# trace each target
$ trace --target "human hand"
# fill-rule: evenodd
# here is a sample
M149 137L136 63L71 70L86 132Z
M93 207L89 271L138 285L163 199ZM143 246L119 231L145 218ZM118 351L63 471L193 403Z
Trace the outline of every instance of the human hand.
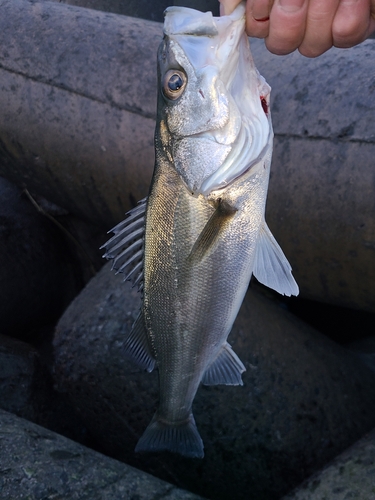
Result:
M246 7L246 30L249 36L264 38L268 49L275 54L287 54L298 48L299 52L308 57L317 57L333 46L347 48L362 42L375 30L375 0L247 0ZM230 14L241 0L219 0L221 4L221 14Z

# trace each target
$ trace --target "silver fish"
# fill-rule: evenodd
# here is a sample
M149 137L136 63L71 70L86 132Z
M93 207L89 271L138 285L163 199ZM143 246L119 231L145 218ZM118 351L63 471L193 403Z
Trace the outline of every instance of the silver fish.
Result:
M197 429L192 412L192 404L199 384L243 385L241 375L246 369L228 343L227 339L253 274L262 283L285 295L298 294L298 288L291 273L291 267L267 226L264 217L272 149L273 134L269 106L270 88L255 68L244 28L245 5L241 3L230 16L219 17L182 7L170 7L165 12L164 35L158 54L159 93L155 139L156 163L149 196L129 212L127 219L113 229L114 235L105 245L107 258L114 258L114 267L139 287L143 294L141 311L126 342L127 354L148 372L156 366L159 372L160 400L154 417L136 446L136 451L156 451L167 450L191 457L203 457L203 443Z

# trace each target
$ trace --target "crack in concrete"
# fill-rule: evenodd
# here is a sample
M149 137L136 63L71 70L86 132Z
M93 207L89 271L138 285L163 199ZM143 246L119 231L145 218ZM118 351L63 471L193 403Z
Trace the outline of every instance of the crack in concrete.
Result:
M340 137L339 135L335 135L327 137L323 136L316 135L312 135L280 133L275 132L273 136L280 138L309 140L314 141L329 141L335 143L339 142L344 143L358 143L375 144L375 138L370 138L368 139L364 138L360 138Z
M75 95L86 98L98 103L110 105L112 107L121 111L127 111L131 113L136 114L145 118L155 120L156 118L156 114L146 112L139 108L127 105L123 106L120 105L111 99L107 100L101 99L94 95L89 94L72 88L64 84L58 84L42 77L37 77L26 74L21 71L18 71L11 68L6 67L0 63L0 69L9 73L17 75L34 82L50 86L57 89L69 92Z

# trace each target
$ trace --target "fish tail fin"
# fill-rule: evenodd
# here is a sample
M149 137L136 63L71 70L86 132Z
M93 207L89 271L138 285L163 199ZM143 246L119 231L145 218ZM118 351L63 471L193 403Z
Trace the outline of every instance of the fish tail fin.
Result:
M167 423L160 419L155 415L153 419L136 445L135 452L151 452L168 451L179 454L191 458L203 458L204 454L203 449L203 442L199 434L192 413L187 420L182 423Z

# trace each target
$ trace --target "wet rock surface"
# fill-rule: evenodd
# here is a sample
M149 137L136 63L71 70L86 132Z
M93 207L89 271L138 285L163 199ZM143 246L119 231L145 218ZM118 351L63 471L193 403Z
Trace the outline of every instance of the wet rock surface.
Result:
M339 456L331 463L321 471L310 478L292 493L283 498L283 500L339 500L348 499L371 500L375 497L375 430L374 430Z
M152 417L158 396L157 372L150 374L141 371L128 361L122 350L123 341L137 314L140 301L139 295L109 269L110 262L94 278L67 310L58 324L55 337L55 376L60 390L65 391L92 433L107 453L165 479L209 498L232 498L235 483L237 498L249 498L249 490L256 500L278 498L319 468L373 427L375 410L375 375L347 350L330 341L282 309L278 302L252 290L248 293L229 338L234 349L246 366L243 387L200 387L194 405L195 418L205 445L205 458L201 461L165 455L134 455L134 446Z
M200 500L198 496L182 490L151 476L80 445L64 437L4 411L0 410L0 437L1 447L0 478L0 498L10 500L25 498L31 500L59 498L75 500L104 500L127 499L148 500L152 499L169 500Z

